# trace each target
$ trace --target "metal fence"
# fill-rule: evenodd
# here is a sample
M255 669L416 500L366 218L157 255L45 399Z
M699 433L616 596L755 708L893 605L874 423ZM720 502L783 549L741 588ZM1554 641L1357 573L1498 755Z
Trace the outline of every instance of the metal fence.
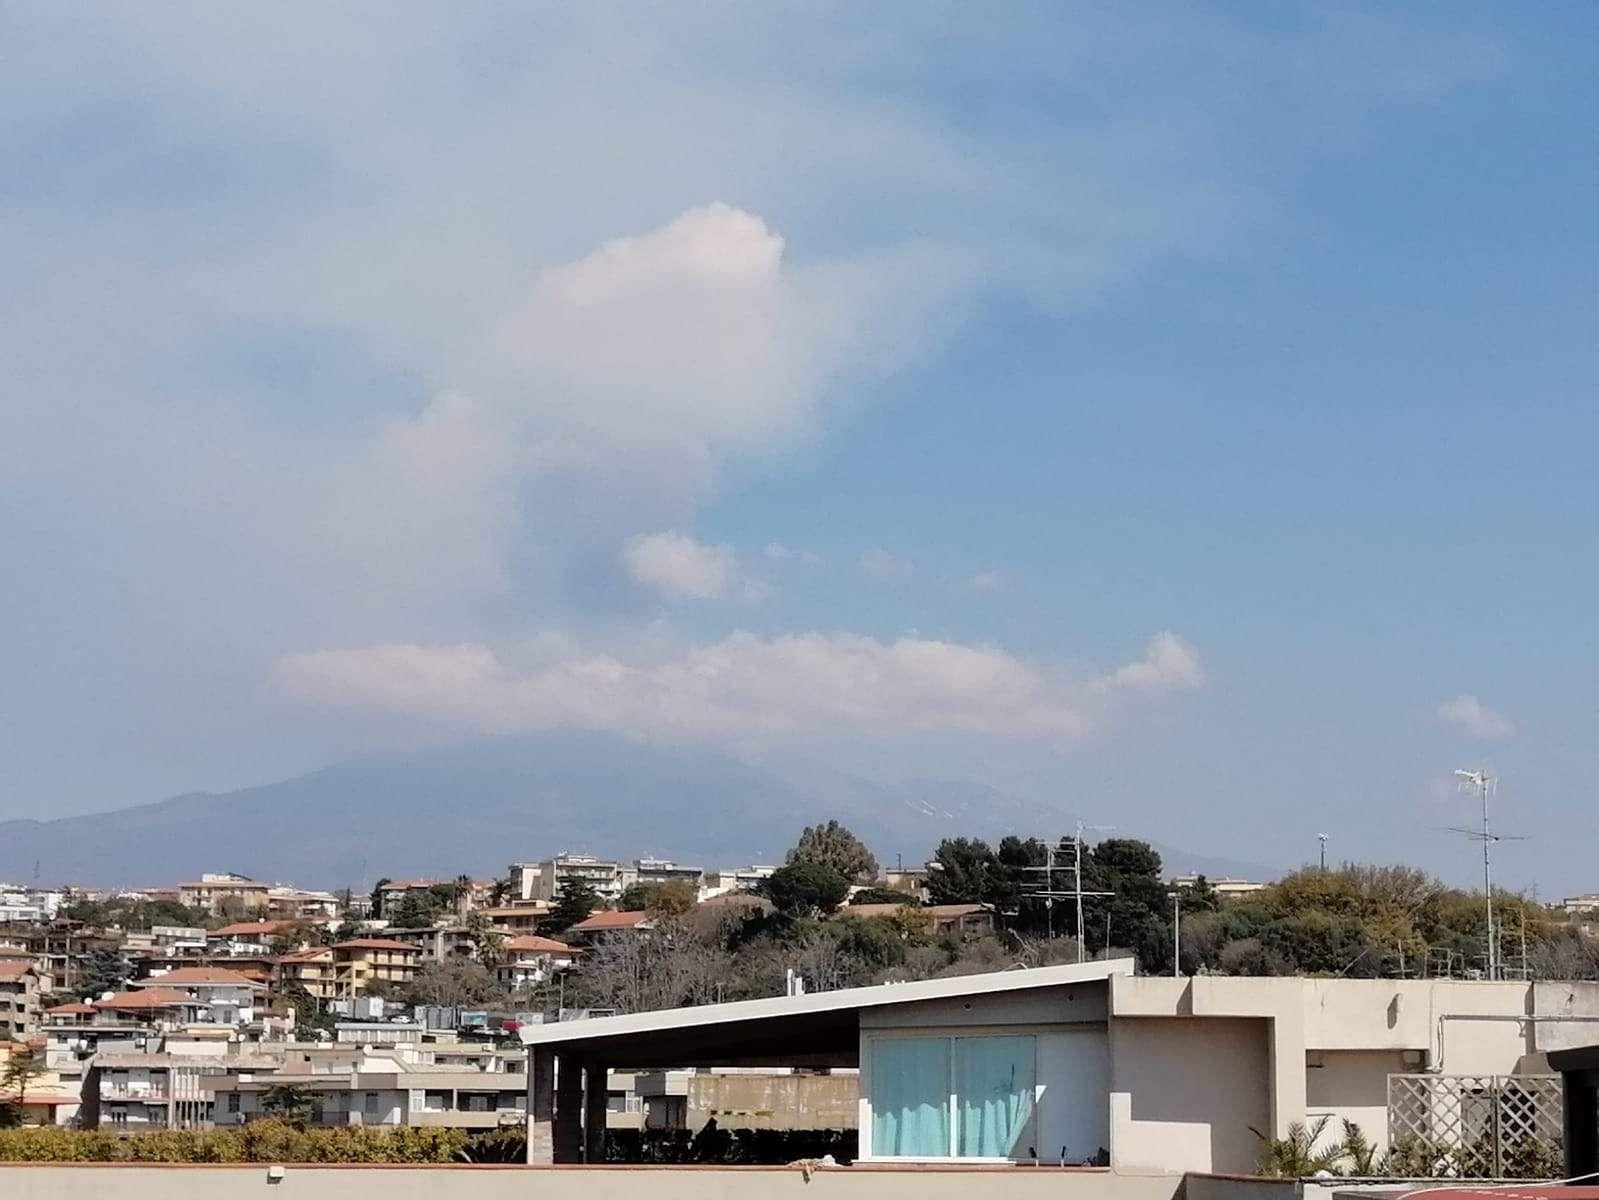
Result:
M1559 1075L1506 1076L1403 1074L1388 1077L1388 1141L1392 1167L1408 1175L1471 1178L1551 1178L1561 1174L1562 1093Z

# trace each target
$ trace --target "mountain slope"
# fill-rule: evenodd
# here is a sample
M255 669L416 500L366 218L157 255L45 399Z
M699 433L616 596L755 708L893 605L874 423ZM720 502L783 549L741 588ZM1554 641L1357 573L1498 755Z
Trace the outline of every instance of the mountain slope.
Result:
M45 881L105 886L156 886L194 877L204 870L232 870L262 879L319 887L360 886L377 878L501 874L507 864L571 850L627 858L650 854L713 868L779 860L805 824L836 818L854 830L885 863L920 861L945 836L1057 835L1070 827L1071 816L976 784L914 780L887 786L829 771L778 773L707 751L660 748L597 735L562 734L496 741L354 761L281 782L222 794L194 794L93 816L0 822L0 880L39 877ZM1176 854L1172 866L1220 871L1241 868Z

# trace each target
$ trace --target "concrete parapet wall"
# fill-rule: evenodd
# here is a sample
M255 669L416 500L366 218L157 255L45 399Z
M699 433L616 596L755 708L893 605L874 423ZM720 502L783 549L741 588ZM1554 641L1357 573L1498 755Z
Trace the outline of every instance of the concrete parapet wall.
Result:
M646 1193L654 1200L748 1200L751 1195L783 1200L969 1200L975 1190L1002 1187L1006 1200L1179 1200L1181 1177L1124 1175L1101 1170L1016 1167L883 1167L863 1165L817 1169L808 1177L799 1167L538 1167L284 1166L281 1180L272 1181L267 1165L69 1164L0 1164L0 1195L9 1200L77 1200L90 1195L116 1196L117 1200L438 1200L523 1200L548 1188L581 1193L585 1200L634 1200Z

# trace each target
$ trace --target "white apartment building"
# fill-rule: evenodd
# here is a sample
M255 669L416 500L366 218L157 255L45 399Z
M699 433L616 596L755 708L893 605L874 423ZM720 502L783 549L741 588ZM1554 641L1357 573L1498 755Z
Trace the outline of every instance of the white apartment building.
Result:
M210 1023L236 1026L250 1024L256 1020L257 1010L267 990L265 986L235 972L212 966L194 966L161 971L131 984L134 989L170 989L186 993L204 1007Z
M314 1103L308 1124L322 1126L349 1125L441 1127L481 1130L525 1123L526 1080L520 1056L477 1055L478 1067L432 1061L432 1056L417 1048L309 1050L275 1061L234 1065L233 1069L208 1081L214 1090L214 1122L219 1128L238 1125L270 1115L267 1095L274 1086L293 1085L307 1093Z
M212 1102L208 1081L223 1068L207 1057L155 1052L108 1052L95 1055L82 1092L81 1122L85 1127L136 1130L200 1128L210 1125Z
M554 939L533 935L509 937L501 946L499 956L493 967L497 981L512 992L522 991L548 981L557 972L572 966L580 951Z
M511 897L516 902L554 901L559 898L563 884L569 880L580 880L592 887L603 903L616 904L626 890L635 884L658 884L684 881L703 891L707 877L702 868L651 857L635 859L630 863L601 859L591 855L563 853L541 862L512 863L508 868Z

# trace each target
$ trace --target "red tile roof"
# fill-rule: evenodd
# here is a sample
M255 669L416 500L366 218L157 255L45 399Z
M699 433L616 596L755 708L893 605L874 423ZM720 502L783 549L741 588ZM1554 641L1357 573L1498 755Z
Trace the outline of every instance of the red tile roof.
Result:
M372 938L359 938L333 944L332 949L380 949L417 951L417 947L409 943L390 939Z
M578 952L566 944L554 939L533 935L522 935L507 939L503 944L503 949L509 951L548 953L557 954Z
M270 921L239 922L211 931L206 935L208 940L231 937L244 937L258 935L270 935L290 926L293 922L282 920L268 920Z
M30 960L0 959L0 977L14 978L19 976L34 969L34 963Z
M650 913L643 911L598 912L573 927L576 931L585 932L637 928L650 921Z
M43 1015L55 1014L60 1015L83 1015L92 1014L96 1011L91 1005L84 1003L67 1003L48 1008L43 1011Z
M262 986L243 975L220 967L196 966L175 969L159 975L131 982L134 988L157 987L168 987L180 985L228 985L246 987L258 987Z
M128 1010L161 1008L185 1006L195 1006L198 1002L186 993L169 988L151 987L135 991L125 991L94 1002L93 1007L97 1009L124 1009Z

